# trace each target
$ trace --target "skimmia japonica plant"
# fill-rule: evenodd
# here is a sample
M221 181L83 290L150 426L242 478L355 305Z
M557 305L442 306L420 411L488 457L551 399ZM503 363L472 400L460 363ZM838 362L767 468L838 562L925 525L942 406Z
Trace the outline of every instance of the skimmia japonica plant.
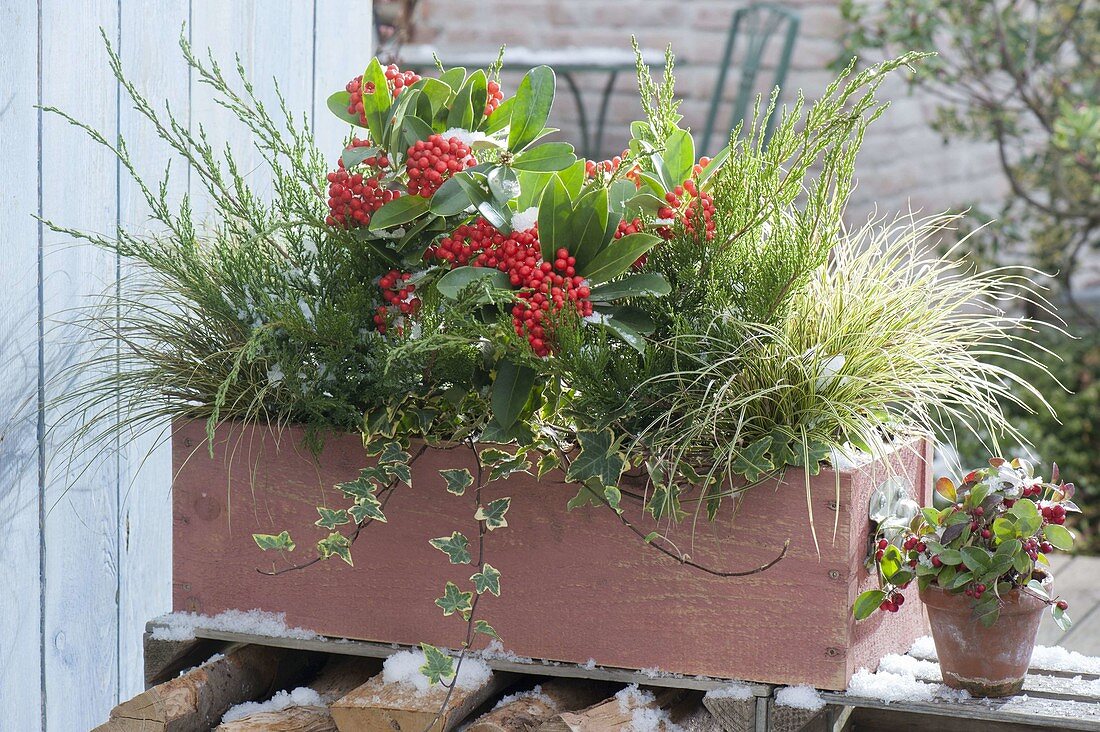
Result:
M942 509L923 507L908 526L887 527L876 536L873 561L883 588L865 591L857 598L852 612L861 620L876 611L896 612L905 599L900 591L915 580L922 589L932 586L973 599L974 616L988 627L997 622L1003 597L1011 591L1026 592L1047 603L1057 624L1065 630L1070 626L1067 603L1049 592L1048 555L1055 550L1069 551L1073 548L1074 535L1064 525L1067 513L1079 511L1073 500L1075 485L1061 481L1057 465L1053 466L1050 481L1036 475L1034 466L1026 460L993 458L988 467L969 472L957 486L948 478L940 478L935 486L939 503L947 504Z
M114 429L181 418L206 420L210 435L226 420L305 425L311 448L333 431L363 433L365 466L356 479L337 485L313 528L293 527L254 540L277 557L271 573L293 571L333 557L352 564L355 538L386 517L387 500L412 481L412 466L429 447L460 447L468 457L441 472L439 501L469 500L471 524L429 540L457 570L435 604L465 622L464 653L478 634L496 636L477 606L484 593L499 594L508 582L489 561L493 532L508 527L509 497L481 500L486 486L521 471L575 485L568 508L612 511L643 550L660 552L695 570L733 577L762 571L785 556L778 537L771 562L759 567L708 567L691 560L690 544L669 538L678 527L716 516L724 501L794 469L808 477L855 449L882 456L911 437L937 434L942 414L954 415L991 439L1016 435L997 404L1035 390L1011 372L976 358L991 351L1017 357L1029 322L1004 311L1002 303L1037 298L1026 270L1008 268L975 274L930 253L950 217L874 222L850 231L841 219L853 184L855 158L869 125L886 109L874 96L885 76L918 57L905 56L858 73L849 69L811 105L800 94L781 112L772 98L708 159L677 113L671 53L660 84L639 60L641 119L631 124L622 155L603 161L578 159L570 143L547 138L556 77L547 66L530 70L509 96L498 70L443 69L424 76L375 62L329 98L329 108L350 130L340 150L318 150L309 127L282 100L274 117L239 65L234 79L180 41L194 74L243 125L270 183L253 184L234 150L218 150L202 131L151 104L127 78L108 44L111 66L134 107L188 167L214 224L198 225L189 198L172 199L169 183L145 185L125 145L54 109L113 151L137 181L162 234L118 230L112 238L50 224L122 255L129 276L85 324L102 348L71 395L92 439ZM450 654L425 646L427 675L444 683L457 672ZM642 491L619 488L626 471L645 482ZM310 557L295 562L303 531L310 536Z

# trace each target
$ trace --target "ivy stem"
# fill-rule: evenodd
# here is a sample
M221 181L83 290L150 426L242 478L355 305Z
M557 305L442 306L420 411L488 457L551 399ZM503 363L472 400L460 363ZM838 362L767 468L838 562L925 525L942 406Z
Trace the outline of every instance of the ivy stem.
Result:
M605 496L593 492L594 496L606 507L616 515L622 524L643 540L646 545L675 560L681 564L697 569L713 576L728 578L747 576L763 572L771 568L785 557L790 545L790 539L785 540L783 545L777 556L766 563L757 567L747 570L727 571L717 570L694 561L679 552L675 552L651 540L647 540L648 535L636 526L610 503ZM558 450L564 464L568 467L571 461L566 453L559 446Z
M322 557L319 555L301 564L293 564L281 569L268 571L257 568L258 573L268 576L278 576L292 571L304 569L322 561ZM395 477L389 484L379 490L380 508L384 510L389 500L393 495L400 479ZM348 537L349 545L353 545L363 530L376 520L372 518L367 518L357 523L355 529ZM408 463L411 474L412 467L427 449L428 445L422 445L418 451L411 458Z
M473 641L476 611L481 594L475 591L467 619L466 637L455 666L454 676L450 682L441 682L448 690L435 716L425 728L423 732L429 732L442 717L453 695L462 665L468 653ZM484 474L483 464L475 442L472 438L467 438L467 443L474 457L476 474L474 493L475 512L480 509ZM484 572L485 565L484 552L485 537L487 532L487 520L478 520L478 539L477 560L478 572Z

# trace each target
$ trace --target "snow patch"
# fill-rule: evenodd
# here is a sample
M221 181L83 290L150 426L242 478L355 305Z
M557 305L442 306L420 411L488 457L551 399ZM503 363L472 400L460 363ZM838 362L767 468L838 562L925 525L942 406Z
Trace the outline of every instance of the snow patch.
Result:
M1040 666L1046 669L1074 673L1100 674L1100 658L1087 656L1075 651L1071 651L1059 646L1036 646L1033 651L1031 663L1033 667Z
M592 670L596 668L597 664L596 660L594 658L590 658L584 663L579 667L588 670Z
M930 701L935 698L938 685L919 681L914 676L884 671L873 673L863 667L852 677L846 694L856 696L879 699L888 703L904 701L913 702Z
M542 685L536 685L532 689L503 696L492 709L498 709L516 701L529 699L538 701L544 704L551 709L556 709L556 706L551 698L542 692Z
M396 653L388 657L383 664L383 684L401 684L413 687L417 693L427 693L430 687L428 678L419 670L426 662L423 651L409 650ZM480 687L492 676L492 670L483 662L467 655L462 662L455 683L458 689L472 690Z
M286 625L285 613L274 613L254 609L249 611L235 610L228 610L212 617L195 613L183 612L172 613L158 617L153 621L158 624L152 629L151 638L155 640L180 641L193 640L197 628L272 637L282 637L308 640L321 638L316 633L300 628L291 628Z
M518 663L534 663L533 658L520 656L513 651L505 649L501 641L494 639L478 654L483 658L497 660L503 660Z
M538 214L538 207L531 207L513 214L511 224L514 231L526 231L534 227L537 222Z
M781 688L776 692L775 701L777 705L798 709L816 711L824 707L825 702L814 688L807 685L800 685Z
M639 689L638 684L632 684L617 692L614 698L617 702L620 713L625 714L629 712L631 716L631 723L629 729L633 732L683 732L683 727L673 723L666 709L647 706L655 701L655 696L651 691Z
M750 685L736 682L732 682L723 687L706 691L705 698L720 699L749 700L753 695Z
M302 706L325 706L324 701L316 691L307 687L298 687L289 692L281 690L265 702L247 702L233 706L222 717L222 723L226 723L239 720L254 714L266 712L277 712L291 707Z
M938 663L931 661L918 659L907 655L889 654L883 657L878 668L879 673L886 672L934 680L942 680L940 669Z
M930 636L922 636L915 641L909 652L916 656L934 659L938 658L933 638Z

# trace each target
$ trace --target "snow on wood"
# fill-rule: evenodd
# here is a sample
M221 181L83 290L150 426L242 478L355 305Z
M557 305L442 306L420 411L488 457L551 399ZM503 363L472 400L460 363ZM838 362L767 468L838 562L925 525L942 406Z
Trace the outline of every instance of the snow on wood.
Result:
M585 680L556 679L547 681L528 690L506 696L499 700L492 710L479 718L466 728L466 732L509 732L535 729L555 715L567 711L582 709L608 697L617 688L611 684Z
M626 729L632 732L681 732L688 729L706 729L707 725L695 721L701 700L700 694L678 689L664 689L654 690L644 689L632 684L619 691L615 696L580 711L559 713L539 728L541 732L609 732ZM707 713L703 710L712 727L719 729ZM689 726L680 723L688 719L692 720Z
M115 707L108 722L97 729L98 732L121 732L134 728L136 723L145 732L206 732L235 704L256 699L281 685L281 681L290 678L308 663L307 657L290 653L284 650L260 646L246 646L233 651L226 656L211 660L175 678L158 685Z
M341 732L370 732L381 729L405 730L411 732L445 732L455 727L480 705L505 688L515 678L508 674L492 672L483 662L468 657L464 659L449 700L448 689L439 684L429 685L418 669L425 662L420 652L406 651L391 655L384 664L383 671L332 704L329 711Z
M285 624L285 613L273 613L254 609L249 611L237 610L228 610L213 616L208 616L187 612L174 612L154 619L150 638L160 641L183 641L195 639L195 629L201 629L249 634L260 636L290 638L307 640L320 638L315 632L296 627L290 628Z
M379 660L347 656L333 656L312 682L289 693L280 693L263 703L246 703L230 709L214 732L335 732L337 728L327 706L363 683L380 670Z

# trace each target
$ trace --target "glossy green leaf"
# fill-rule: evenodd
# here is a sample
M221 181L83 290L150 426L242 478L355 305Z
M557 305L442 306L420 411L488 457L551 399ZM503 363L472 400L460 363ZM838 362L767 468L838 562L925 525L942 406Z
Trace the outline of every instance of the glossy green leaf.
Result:
M855 615L857 620L864 620L870 617L872 613L878 610L883 601L887 599L887 593L880 590L868 590L865 592L860 592L855 604L851 605L851 614Z
M383 205L371 218L369 229L373 231L391 229L407 223L428 212L430 203L429 199L413 195L404 195Z
M1047 539L1054 547L1063 551L1069 551L1073 549L1074 538L1071 532L1062 525L1054 524L1047 524L1043 530L1044 534Z
M340 158L345 168L349 170L354 167L362 163L366 158L378 155L379 151L379 147L354 147L343 151Z
M609 211L608 206L608 192L606 188L598 188L585 194L577 200L569 217L567 235L570 242L566 247L576 259L576 270L583 273L586 267L601 251L610 239L605 237Z
M545 126L554 99L555 87L555 74L549 66L540 66L531 70L524 76L517 89L512 107L508 141L508 149L516 153L538 137Z
M347 111L350 100L350 94L345 90L335 92L327 98L327 106L331 113L342 121L355 126L363 127L357 115L353 115Z
M646 233L634 233L613 242L597 255L583 270L577 271L593 284L599 284L615 278L629 270L635 261L661 241L660 237Z
M466 77L466 69L463 67L454 67L445 71L438 77L441 82L449 86L453 92L457 93L460 88L464 85Z
M533 172L546 172L563 170L574 164L577 160L573 146L564 142L549 142L531 148L520 153L515 156L511 165L514 169Z
M969 570L977 575L983 573L989 569L992 564L992 559L987 551L978 547L967 546L960 549L964 564Z
M491 287L504 290L511 289L510 281L506 274L495 268L465 266L454 269L447 273L436 282L436 288L443 296L453 300L457 299L462 291L476 281L484 280Z
M453 216L463 212L475 203L469 194L466 184L470 182L469 173L464 171L455 174L443 182L431 198L429 210L433 213L440 216Z
M506 360L499 363L493 384L491 396L491 406L494 417L501 426L507 428L515 423L530 397L536 375L533 369Z
M646 505L646 510L650 512L655 521L669 516L676 521L680 521L686 516L686 512L682 510L679 498L681 490L676 484L655 486L652 490L650 498Z
M896 545L889 544L883 552L883 557L879 561L880 570L883 577L888 578L892 576L901 569L905 561L900 551Z
M487 118L484 131L488 134L501 130L509 124L515 99L511 97L504 100L491 115Z
M694 144L691 134L687 130L675 129L666 141L662 157L670 183L669 189L681 183L691 177L692 169L696 162Z
M447 120L447 127L469 130L473 128L475 116L472 98L472 87L468 81L458 92L452 103Z
M367 120L372 140L383 142L386 138L385 132L387 127L388 117L387 113L393 101L383 69L376 57L371 62L363 74L362 81L364 88L362 96L364 108L364 115ZM365 90L369 84L373 84L374 90L370 94Z
M543 260L553 262L558 248L571 249L572 243L569 238L570 220L572 213L572 204L570 196L558 174L553 174L545 187L542 198L538 205L538 229Z

